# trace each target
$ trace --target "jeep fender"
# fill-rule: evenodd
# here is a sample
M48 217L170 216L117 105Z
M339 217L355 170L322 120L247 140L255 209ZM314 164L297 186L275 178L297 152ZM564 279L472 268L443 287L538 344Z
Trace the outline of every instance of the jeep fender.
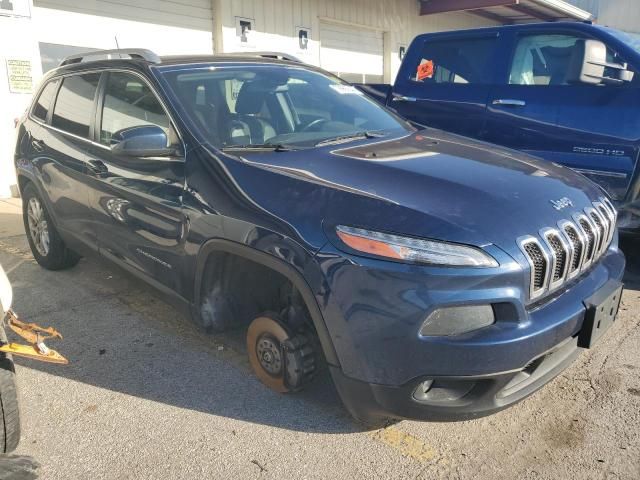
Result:
M215 252L223 252L235 255L262 265L275 271L287 278L299 291L309 312L320 341L327 363L333 366L340 367L338 357L323 317L312 290L304 276L292 265L274 256L246 245L223 239L212 239L203 244L197 255L193 309L194 319L199 315L198 308L201 298L201 288L208 256Z

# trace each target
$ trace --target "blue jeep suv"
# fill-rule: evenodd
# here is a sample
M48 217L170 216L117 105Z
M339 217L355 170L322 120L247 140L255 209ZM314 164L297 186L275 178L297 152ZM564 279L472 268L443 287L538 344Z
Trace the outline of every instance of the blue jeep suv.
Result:
M73 266L81 255L99 254L148 282L207 331L247 328L247 354L258 379L277 392L301 390L325 364L347 409L358 419L372 424L388 417L440 420L471 418L497 411L526 397L566 368L582 349L592 347L615 319L621 295L625 260L617 245L616 210L602 189L577 173L515 151L433 129L417 129L332 74L290 59L261 55L160 58L146 50L124 50L71 57L45 77L30 109L19 124L15 161L23 203L25 228L34 257L43 267L54 270Z

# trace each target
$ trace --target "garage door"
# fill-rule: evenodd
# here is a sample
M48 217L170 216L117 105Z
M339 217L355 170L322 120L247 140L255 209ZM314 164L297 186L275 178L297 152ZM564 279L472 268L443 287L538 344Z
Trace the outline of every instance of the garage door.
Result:
M34 0L34 6L71 12L100 16L110 18L164 25L177 28L212 31L212 9L210 0L95 0L89 1L67 0Z
M34 28L37 32L44 72L58 65L65 56L89 50L137 47L150 49L161 55L193 53L213 53L212 32L213 25L211 0L85 0L34 0Z
M379 31L326 22L320 22L320 61L321 67L334 73L347 81L359 83L382 83L384 67L384 49L383 32Z

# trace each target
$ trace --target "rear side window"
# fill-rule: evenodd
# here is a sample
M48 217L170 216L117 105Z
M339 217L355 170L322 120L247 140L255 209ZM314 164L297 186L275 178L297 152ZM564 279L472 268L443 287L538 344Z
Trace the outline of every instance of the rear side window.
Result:
M424 83L435 84L443 83L450 84L487 84L492 82L493 71L491 67L494 53L497 45L497 38L477 38L472 38L432 41L426 41L420 57L411 76L412 80Z
M136 76L130 74L118 72L113 72L109 74L105 93L101 125L100 142L109 146L112 135L119 130L137 126L154 125L161 127L170 138L170 121L162 106L148 85Z
M49 109L58 84L58 80L50 82L45 86L37 100L34 105L32 112L33 116L43 121L46 121Z
M85 138L89 137L91 119L93 111L94 100L100 75L99 73L93 73L89 74L77 75L65 77L58 94L55 105L51 125L62 130Z

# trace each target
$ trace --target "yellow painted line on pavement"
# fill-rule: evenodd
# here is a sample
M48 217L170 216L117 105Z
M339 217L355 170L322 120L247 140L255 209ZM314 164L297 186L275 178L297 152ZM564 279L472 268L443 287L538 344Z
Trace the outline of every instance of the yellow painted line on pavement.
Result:
M390 447L404 456L422 463L427 463L441 456L437 450L416 437L402 431L397 428L392 426L369 433L373 439Z
M0 252L8 254L13 255L23 260L28 261L32 263L37 264L33 256L30 252L23 250L0 241Z

